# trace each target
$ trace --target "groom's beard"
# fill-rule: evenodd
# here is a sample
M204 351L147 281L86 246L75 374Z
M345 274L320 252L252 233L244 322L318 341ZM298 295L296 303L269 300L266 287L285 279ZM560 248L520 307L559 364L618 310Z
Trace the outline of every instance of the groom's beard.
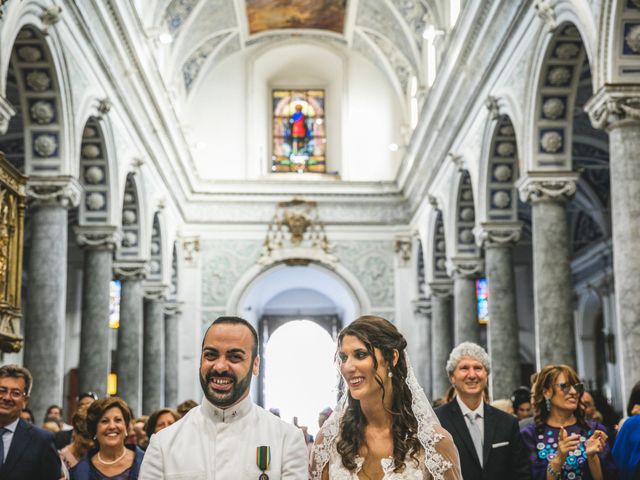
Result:
M226 372L220 373L210 370L204 377L201 373L200 378L201 386L207 400L219 408L226 408L237 402L247 391L250 387L252 376L251 370L248 371L246 376L239 381L236 375L231 372ZM230 389L226 391L222 391L215 388L215 384L211 384L210 380L216 378L227 378L232 380L232 385Z

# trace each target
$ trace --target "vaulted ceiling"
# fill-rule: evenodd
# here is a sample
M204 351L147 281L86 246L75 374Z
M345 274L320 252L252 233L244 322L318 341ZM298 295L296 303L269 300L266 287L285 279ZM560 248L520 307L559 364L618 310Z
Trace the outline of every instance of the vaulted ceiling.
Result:
M410 78L414 75L420 84L424 84L423 40L422 35L426 24L442 25L442 2L435 0L157 0L153 25L171 43L160 46L167 50L166 71L175 76L170 81L180 81L187 95L198 76L205 70L212 68L227 57L257 44L304 36L357 51L382 70L406 93L409 88Z

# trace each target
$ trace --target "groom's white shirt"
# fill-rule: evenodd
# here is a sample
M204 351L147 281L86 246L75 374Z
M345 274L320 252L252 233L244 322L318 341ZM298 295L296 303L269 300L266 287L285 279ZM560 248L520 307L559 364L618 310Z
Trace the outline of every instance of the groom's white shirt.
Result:
M302 431L258 406L248 396L235 406L222 411L204 398L201 405L191 410L182 419L151 437L144 459L139 477L140 480L257 480L262 472L256 464L256 449L260 446L270 446L271 462L266 472L270 480L306 480L308 476L308 452Z

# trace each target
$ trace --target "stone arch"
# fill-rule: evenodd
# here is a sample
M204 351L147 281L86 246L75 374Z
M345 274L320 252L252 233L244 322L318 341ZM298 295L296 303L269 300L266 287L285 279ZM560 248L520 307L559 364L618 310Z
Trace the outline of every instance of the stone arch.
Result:
M640 4L632 0L614 0L609 2L604 2L600 16L600 29L599 46L601 58L599 59L601 66L594 73L595 85L596 89L605 85L619 83L627 84L640 82Z
M540 46L541 55L536 63L537 73L532 97L531 116L534 120L529 138L528 152L531 156L527 156L528 164L526 168L532 170L571 171L572 167L573 115L578 87L584 62L589 61L580 32L575 24L566 22L559 26L551 37Z
M169 301L174 302L178 300L179 284L178 245L177 239L173 244L172 250L171 263L170 278L168 296Z
M68 159L69 153L67 107L60 81L64 76L56 63L58 59L50 35L45 36L38 28L32 25L25 25L16 35L7 68L5 88L6 94L16 113L9 122L7 135L0 139L0 147L7 155L7 159L19 169L29 175L56 176L71 170Z
M476 257L479 253L475 240L474 232L476 215L475 210L474 197L471 178L468 170L463 170L459 175L453 212L453 230L455 238L449 247L453 248L454 256L467 256Z
M487 160L481 166L481 188L485 189L484 195L479 195L479 210L487 221L509 222L517 220L518 206L518 200L515 182L519 175L519 165L518 144L515 130L510 118L503 114L491 125L492 131L487 147L486 156Z
M147 278L149 282L156 283L162 283L164 270L163 265L164 261L163 236L163 232L160 219L160 213L155 211L153 218L151 232L151 241L149 251L149 273Z
M112 210L113 206L112 196L115 189L112 186L110 167L110 163L108 159L108 151L102 127L97 117L89 117L83 130L80 151L80 166L79 179L83 189L82 199L79 209L79 225L109 224L113 216Z
M425 250L426 270L426 278L429 283L440 281L448 281L446 260L447 262L447 251L445 237L445 231L442 212L439 210L434 210L431 219L429 232L431 232L430 238L427 242Z
M130 260L140 259L142 255L141 245L143 245L141 237L141 217L140 192L133 173L129 173L126 179L123 197L122 216L122 241L118 253L119 258L123 260Z

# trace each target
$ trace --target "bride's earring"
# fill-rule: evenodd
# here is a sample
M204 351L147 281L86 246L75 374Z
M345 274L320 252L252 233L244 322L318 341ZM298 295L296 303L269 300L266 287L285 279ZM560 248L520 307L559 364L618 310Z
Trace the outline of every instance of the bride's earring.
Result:
M393 373L390 368L388 372L388 377L391 378L393 377Z

